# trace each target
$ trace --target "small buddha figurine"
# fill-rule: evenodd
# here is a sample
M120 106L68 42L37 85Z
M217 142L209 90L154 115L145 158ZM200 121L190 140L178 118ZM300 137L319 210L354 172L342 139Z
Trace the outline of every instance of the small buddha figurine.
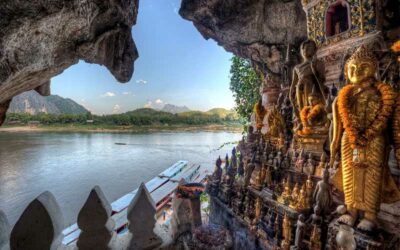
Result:
M256 224L260 218L261 217L262 201L260 197L258 197L256 198L255 207L255 217L252 224Z
M325 94L325 87L324 85L325 79L324 75L325 71L323 62L317 61L315 56L317 51L317 46L315 42L311 40L305 40L301 45L301 54L303 58L303 62L295 66L293 72L292 83L290 89L290 94L289 96L293 106L295 116L300 120L300 112L306 105L307 107L308 98L310 95L314 86L317 88L315 92L323 102L325 104L324 100L326 99Z
M290 163L290 159L289 152L287 152L283 159L282 163L281 165L282 169L286 170L290 168L291 164Z
M292 191L290 205L291 208L296 208L299 198L300 192L298 185L298 183L296 183Z
M264 180L264 182L266 187L270 188L273 182L272 177L271 167L270 166L266 166L265 182Z
M303 214L299 214L296 226L295 242L295 245L296 249L303 249L303 241L305 234L305 229L306 225L305 222L305 218Z
M287 214L285 213L282 225L282 232L284 239L282 242L281 247L284 250L288 250L290 249L291 233L292 229L291 228L291 223L289 218Z
M308 208L308 202L307 195L306 186L307 185L303 184L301 189L300 192L297 204L297 208L298 210L302 210Z
M321 231L318 225L314 224L313 227L313 229L310 238L310 250L320 250L321 248Z
M297 158L295 165L295 167L298 172L303 172L303 167L305 163L306 159L304 153L304 151L303 148L300 152L298 157Z
M325 153L322 153L320 159L319 163L315 171L315 175L317 176L321 176L323 175L323 171L324 171L327 158Z
M244 185L246 187L248 186L250 182L251 176L255 168L254 157L252 160L248 160L248 163L245 170L245 174Z
M254 128L251 126L248 127L247 136L247 143L251 144L255 142L256 140L256 134L254 132Z
M296 200L297 201L299 197L299 191L300 193L299 185L300 184L296 183L292 191L292 196L293 200Z
M244 174L244 169L243 156L244 155L240 154L239 159L239 163L237 172L238 172L239 177L242 177Z
M311 175L308 175L308 177L305 184L306 184L306 188L307 196L309 200L309 204L311 205L313 192L313 186L314 184L312 180Z
M311 152L308 157L307 161L304 167L303 166L303 171L306 175L310 175L314 173L315 169L314 161L312 157L312 156Z
M315 92L315 85L312 91L308 97L308 102L307 106L304 106L300 114L300 120L302 125L300 130L296 130L296 133L300 136L305 136L309 135L313 133L316 127L324 127L327 122L327 114L325 110L325 103L321 99L320 95Z
M392 115L395 104L396 94L390 85L380 82L375 78L378 70L378 60L371 50L362 44L347 61L345 67L345 74L348 84L341 89L337 98L333 104L333 136L331 144L331 158L330 163L332 167L340 147L341 159L342 185L337 185L338 190L344 190L345 203L349 212L339 218L339 222L353 226L360 212L364 212L364 216L357 226L360 230L371 231L377 226L377 214L381 202L390 203L400 200L400 194L388 169L386 153L389 146L386 128Z
M287 181L283 183L283 191L281 195L279 196L278 201L279 202L286 205L289 205L290 197L291 197L290 186L290 181L288 177L286 180Z
M323 173L323 179L318 182L314 191L313 198L314 203L318 205L321 209L322 216L323 215L327 215L330 213L330 209L332 204L332 198L331 189L329 183L329 170L327 165Z
M221 169L222 161L220 157L216 160L216 164L214 172L212 175L214 182L218 184L221 182L222 174L222 167Z

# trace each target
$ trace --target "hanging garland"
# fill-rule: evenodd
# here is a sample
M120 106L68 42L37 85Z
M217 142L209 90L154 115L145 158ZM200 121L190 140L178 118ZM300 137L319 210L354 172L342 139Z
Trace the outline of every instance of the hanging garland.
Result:
M298 132L299 135L303 136L311 134L312 131L309 125L309 123L310 121L312 125L313 124L324 110L324 108L322 104L318 104L313 107L309 106L304 107L300 113L300 117L303 127L303 129L299 131Z
M347 86L343 87L338 96L338 110L345 130L352 148L354 149L360 146L364 147L366 143L374 138L378 134L386 128L388 120L393 110L396 98L396 94L390 85L382 83L377 83L373 85L379 90L381 96L382 106L376 118L371 125L365 131L361 131L357 126L357 122L355 119L354 115L350 114L349 111L351 107L349 101L352 96L354 88L353 84L348 84Z

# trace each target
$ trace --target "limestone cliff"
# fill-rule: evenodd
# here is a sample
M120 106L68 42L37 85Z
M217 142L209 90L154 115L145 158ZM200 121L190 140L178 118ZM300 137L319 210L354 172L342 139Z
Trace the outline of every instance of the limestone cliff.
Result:
M36 89L40 94L49 95L48 87L52 77L61 73L67 68L81 60L106 66L119 82L128 82L133 74L133 65L138 55L131 33L131 28L135 24L138 10L138 0L37 0L33 1L19 0L2 0L0 6L0 124L11 98L25 91Z

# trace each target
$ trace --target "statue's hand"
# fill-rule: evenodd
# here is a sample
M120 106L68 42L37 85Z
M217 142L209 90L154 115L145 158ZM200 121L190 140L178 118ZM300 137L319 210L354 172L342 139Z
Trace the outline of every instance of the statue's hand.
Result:
M360 135L356 140L356 145L363 147L366 147L368 142L368 140L365 135Z

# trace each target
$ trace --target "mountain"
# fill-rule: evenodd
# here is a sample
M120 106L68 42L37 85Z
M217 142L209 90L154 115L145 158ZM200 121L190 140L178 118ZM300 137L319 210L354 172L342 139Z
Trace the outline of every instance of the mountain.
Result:
M215 108L205 112L199 111L193 111L183 112L178 115L185 116L186 116L190 117L202 115L211 116L216 116L222 119L224 119L228 117L231 119L238 119L238 116L236 112L232 110L228 110L223 108Z
M237 116L236 112L232 110L228 110L223 108L214 108L204 113L211 115L217 115L221 118L226 118L228 116L237 117Z
M191 111L190 110L188 107L184 106L178 106L170 104L165 104L163 108L162 107L161 111L170 113L175 114L185 112Z
M46 97L41 96L37 92L33 91L29 91L21 94L13 98L8 111L10 113L23 113L36 114L40 113L59 114L81 114L86 113L89 111L83 107L72 100L67 98L63 98L57 95L53 95Z

